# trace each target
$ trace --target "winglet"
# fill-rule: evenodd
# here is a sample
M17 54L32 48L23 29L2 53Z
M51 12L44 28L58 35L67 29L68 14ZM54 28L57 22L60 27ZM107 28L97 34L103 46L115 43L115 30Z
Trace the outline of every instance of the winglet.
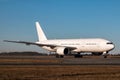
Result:
M36 26L38 37L38 38L39 41L43 41L47 40L47 39L39 23L40 22L36 22Z

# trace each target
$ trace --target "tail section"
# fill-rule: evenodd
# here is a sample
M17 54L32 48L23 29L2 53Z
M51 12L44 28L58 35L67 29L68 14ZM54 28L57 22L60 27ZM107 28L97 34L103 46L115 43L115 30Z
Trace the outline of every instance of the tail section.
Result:
M42 41L47 40L47 39L39 23L40 22L36 22L36 26L38 37L39 42Z

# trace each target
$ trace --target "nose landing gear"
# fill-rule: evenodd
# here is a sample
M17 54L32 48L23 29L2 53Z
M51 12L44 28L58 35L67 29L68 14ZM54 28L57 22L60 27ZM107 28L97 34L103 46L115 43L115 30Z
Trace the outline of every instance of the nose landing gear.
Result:
M107 55L104 55L104 58L107 58Z
M107 58L108 54L108 52L103 52L104 59L105 58Z

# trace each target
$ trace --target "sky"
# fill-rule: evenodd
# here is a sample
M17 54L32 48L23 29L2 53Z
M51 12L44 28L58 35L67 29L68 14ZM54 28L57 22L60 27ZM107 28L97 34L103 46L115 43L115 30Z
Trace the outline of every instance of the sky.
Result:
M120 26L120 0L0 0L0 52L19 51L32 51L43 52L45 51L37 46L27 46L22 44L8 43L3 42L3 40L19 40L26 41L35 42L38 40L35 25L35 21L39 21L48 39L52 39L71 38L103 38L111 41L115 44L116 48L111 52L114 53L120 53Z

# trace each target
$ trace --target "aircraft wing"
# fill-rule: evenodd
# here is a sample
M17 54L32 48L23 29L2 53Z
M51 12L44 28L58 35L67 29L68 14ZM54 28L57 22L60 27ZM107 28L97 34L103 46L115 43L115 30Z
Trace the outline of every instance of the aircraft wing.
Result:
M44 44L35 42L31 42L21 41L14 41L4 40L4 42L9 42L16 43L20 43L28 45L34 45L41 46L39 47L45 46L53 48L58 47L64 47L68 48L72 50L76 49L76 47L72 47L59 45L51 44Z
M36 45L36 43L23 41L14 41L4 40L4 42L8 42L17 43L22 43L28 45Z

